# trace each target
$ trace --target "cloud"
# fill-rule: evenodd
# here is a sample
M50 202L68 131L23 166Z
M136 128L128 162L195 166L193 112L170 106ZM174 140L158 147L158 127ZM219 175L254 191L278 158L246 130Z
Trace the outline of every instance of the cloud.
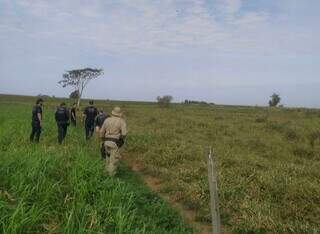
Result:
M233 15L237 13L240 9L242 4L242 0L218 0L221 7L227 15Z
M142 99L153 100L154 96L169 93L178 98L210 98L233 103L244 101L249 104L253 95L259 96L263 99L280 86L300 87L301 83L309 84L302 95L307 94L309 87L316 87L319 71L320 38L319 15L317 11L320 1L279 0L262 1L234 0L91 0L0 0L0 66L3 72L0 90L21 93L44 92L66 95L68 91L56 86L63 70L85 66L102 66L106 71L106 78L93 83L86 94L109 98ZM271 87L263 94L259 94L265 85ZM26 77L35 85L24 85ZM121 92L113 87L121 87Z
M152 1L146 0L123 0L113 1L93 0L89 1L81 0L71 0L67 1L61 0L52 1L46 0L19 0L15 1L2 0L5 4L5 13L0 13L0 32L14 33L20 33L32 39L43 40L67 41L99 49L108 53L125 53L153 54L174 53L192 49L212 51L216 53L238 53L257 54L288 53L303 40L300 37L290 38L285 34L286 30L272 21L271 13L263 9L245 10L246 0L216 0L210 8L206 0L187 0L183 1L173 0ZM304 33L304 40L313 40L308 33ZM284 46L282 41L289 39L290 43ZM22 14L14 14L13 11L21 12Z
M186 1L182 4L170 0L158 2L154 1L142 0L136 2L125 0L120 0L116 3L107 4L103 1L94 0L89 2L85 1L64 1L20 0L15 3L19 10L31 17L34 24L24 24L25 29L32 35L45 37L52 36L57 38L62 37L67 37L74 40L77 38L94 44L103 49L114 51L132 51L136 52L141 51L171 51L186 46L206 46L215 47L216 41L224 38L225 32L222 32L219 26L211 16L205 6L205 1L200 0L192 1ZM44 21L50 27L42 29L41 25ZM231 9L233 5L228 2L227 6Z

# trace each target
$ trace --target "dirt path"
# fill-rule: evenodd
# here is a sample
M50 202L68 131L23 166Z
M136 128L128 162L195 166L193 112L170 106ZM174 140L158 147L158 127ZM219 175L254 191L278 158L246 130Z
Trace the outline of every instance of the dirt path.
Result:
M126 157L125 161L128 166L135 172L139 175L140 175L143 180L150 189L158 194L162 198L171 204L179 213L185 221L187 223L191 225L197 233L206 234L211 234L212 232L211 226L201 223L196 221L196 212L192 210L185 208L182 204L178 202L172 197L167 194L160 192L162 187L163 187L163 182L158 178L148 175L144 174L141 169L142 168L137 161L132 160L128 160Z

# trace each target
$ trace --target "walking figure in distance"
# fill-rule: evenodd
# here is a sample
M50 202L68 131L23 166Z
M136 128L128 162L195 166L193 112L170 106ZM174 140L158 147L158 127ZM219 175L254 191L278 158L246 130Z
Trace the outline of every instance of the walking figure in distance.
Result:
M42 126L42 110L43 102L44 102L42 98L40 98L36 100L36 105L33 106L32 113L32 124L31 122L32 127L32 131L30 137L30 142L39 142Z
M90 137L92 137L94 130L94 122L96 117L98 113L98 111L96 107L95 108L94 103L91 99L91 101L89 101L89 106L88 106L84 109L83 116L85 119L85 133L87 141Z
M62 144L62 142L66 136L67 132L67 128L69 124L69 111L66 107L66 105L63 101L57 109L55 113L55 119L57 124L58 132L58 143L61 144Z

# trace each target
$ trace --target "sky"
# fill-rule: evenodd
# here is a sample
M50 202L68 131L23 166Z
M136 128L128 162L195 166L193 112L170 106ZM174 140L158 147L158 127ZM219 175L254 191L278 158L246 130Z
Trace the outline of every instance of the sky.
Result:
M199 100L221 104L244 105L267 105L271 93L279 93L285 106L320 107L320 0L67 0L0 0L0 93L32 95L42 94L60 96L68 96L73 88L62 88L58 83L65 71L84 67L103 68L104 75L92 81L84 91L84 97L105 99L155 101L157 96L172 95L176 103L186 99Z

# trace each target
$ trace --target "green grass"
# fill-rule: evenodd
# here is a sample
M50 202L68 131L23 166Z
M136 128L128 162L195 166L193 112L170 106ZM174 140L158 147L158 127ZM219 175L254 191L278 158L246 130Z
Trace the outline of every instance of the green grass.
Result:
M190 105L176 105L168 109L161 109L154 105L139 107L129 105L123 105L126 111L131 133L128 138L126 149L126 153L141 164L145 173L162 179L164 184L163 192L170 194L187 207L196 211L198 220L206 223L210 222L209 197L207 178L206 161L204 157L206 147L213 146L215 150L217 159L218 181L222 222L224 229L229 233L309 233L320 232L320 143L319 139L320 121L318 110L285 109L251 108L247 107L217 107Z
M3 100L0 104L2 110L0 116L0 232L9 234L16 233L192 233L191 229L186 225L172 208L155 194L149 191L143 184L126 166L122 165L118 176L114 178L108 177L104 171L104 165L99 155L98 142L94 139L90 142L85 142L83 129L70 127L66 140L62 146L58 146L56 137L57 131L53 118L53 106L45 105L43 133L39 144L30 144L27 139L30 132L30 112L31 104L5 103Z
M320 233L320 110L299 109L193 105L174 104L171 108L161 108L151 103L125 102L108 102L98 101L97 106L109 112L115 104L123 108L129 129L124 155L127 160L139 163L143 173L162 179L161 191L168 194L187 208L192 209L197 212L197 220L204 223L210 222L209 199L205 153L205 147L214 146L216 157L222 226L226 233ZM47 99L46 104L43 140L39 146L28 145L26 141L30 130L30 108L35 99L30 97L1 96L0 130L1 152L6 155L1 160L1 181L9 181L6 190L16 201L12 201L2 192L1 208L4 203L8 210L3 217L2 225L10 225L9 218L20 219L16 211L30 212L31 207L35 215L26 215L17 223L32 222L45 224L69 229L59 231L71 232L90 226L92 217L101 217L101 213L91 205L85 209L89 202L81 191L93 190L112 194L113 189L126 189L133 197L133 205L122 203L124 211L133 210L134 212L117 213L119 209L110 211L112 231L117 230L119 222L132 223L131 227L138 228L140 233L146 225L146 233L158 233L153 224L162 232L183 233L188 232L178 218L174 218L174 224L169 224L171 219L157 213L158 208L137 195L139 182L129 182L134 177L124 165L119 178L111 179L103 174L103 167L98 159L96 142L85 144L82 130L78 129L68 135L64 146L58 147L56 141L56 129L53 122L52 112L59 99ZM36 194L34 189L39 187L26 176L30 170L17 170L29 166L55 171L59 176L48 176L48 180L43 180L44 186L54 190L54 195L38 199L41 205L33 207L24 197L24 188ZM106 205L110 203L99 202L98 196L102 196L104 201L108 200L109 195L94 195L93 202ZM96 230L109 225L97 218ZM35 162L41 159L50 161L40 161L47 166L41 166ZM104 191L101 185L113 187ZM79 206L74 204L74 197L78 198ZM151 212L144 210L153 207L155 211ZM140 208L139 201L144 204L146 208ZM121 193L125 201L131 200ZM43 214L47 219L35 214ZM37 221L39 217L47 221ZM40 193L34 196L47 196ZM19 186L21 180L25 186ZM25 204L29 205L28 209L24 208ZM14 118L13 112L17 114ZM172 211L168 208L170 215Z

